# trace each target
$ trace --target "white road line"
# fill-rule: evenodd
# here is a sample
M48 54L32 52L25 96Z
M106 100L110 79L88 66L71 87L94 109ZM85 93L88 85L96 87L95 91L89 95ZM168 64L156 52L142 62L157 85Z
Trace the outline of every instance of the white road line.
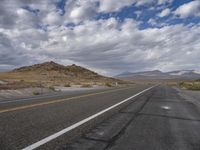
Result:
M69 93L65 92L67 93L57 93L50 95L46 95L48 94L39 96L27 98L14 99L8 100L0 100L0 104L4 104L11 103L20 102L34 100L40 100L44 98L56 98L60 96L72 96L68 94L71 94Z
M152 87L146 89L126 99L112 106L97 113L76 123L60 131L45 138L37 142L22 149L23 150L32 150L37 148L49 142L66 133L76 128L93 119L97 117L114 108L124 103L141 94L155 87L156 86L152 86Z
M23 98L15 100L2 100L1 99L0 104L12 103L17 102L28 101L33 100L37 100L43 98L50 98L54 96L47 95L45 96L35 97L27 98Z
M69 94L71 93L67 92L62 92L64 93L58 93L50 95L47 94L39 96L27 98L14 99L8 100L10 99L6 100L0 100L0 104L14 103L17 102L29 101L34 100L40 100L46 98L56 98L60 96L74 96ZM90 89L91 92L95 91L95 89ZM85 94L80 92L84 91L82 90L83 91L79 90L80 94ZM87 91L89 91L88 89ZM72 92L74 92L73 90Z

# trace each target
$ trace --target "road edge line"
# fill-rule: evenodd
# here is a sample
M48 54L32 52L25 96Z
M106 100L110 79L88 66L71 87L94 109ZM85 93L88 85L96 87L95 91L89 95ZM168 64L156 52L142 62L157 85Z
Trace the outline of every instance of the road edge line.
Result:
M114 108L132 99L133 98L138 97L136 96L140 95L145 92L148 91L153 88L157 86L157 85L150 87L130 97L125 99L122 101L107 108L97 113L82 120L64 129L62 129L62 130L47 137L41 140L26 147L21 150L33 150L51 141L68 132L76 128L93 119L97 117Z
M50 101L46 101L33 104L24 105L16 107L5 109L0 110L0 114L3 113L15 111L20 110L31 108L39 106L47 105L52 104L59 103L70 100L75 99L86 97L97 95L102 94L114 92L123 90L128 89L130 89L130 87L128 88L123 88L115 89L104 91L92 93L80 95L79 96L75 96L61 99L55 99Z

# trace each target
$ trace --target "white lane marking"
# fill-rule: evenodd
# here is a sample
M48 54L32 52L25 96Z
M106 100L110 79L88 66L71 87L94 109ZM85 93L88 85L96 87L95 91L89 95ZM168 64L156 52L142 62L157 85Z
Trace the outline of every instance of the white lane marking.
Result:
M4 100L0 101L0 104L12 103L16 102L27 101L32 100L36 100L40 98L49 98L46 96L44 96L42 97L28 98L21 99L15 100Z
M38 101L44 98L56 98L60 96L74 96L69 94L71 93L66 92L64 93L58 93L50 95L46 95L48 94L39 96L27 98L14 99L16 100L12 99L14 100L0 100L0 104L5 104L10 103L21 102L25 101L38 100ZM91 89L91 93L92 92L96 89ZM82 94L82 91L80 91L80 94Z
M69 94L71 93L57 93L53 95L46 95L34 97L27 98L23 98L14 100L2 100L1 99L0 104L4 104L11 103L20 102L34 100L40 100L44 98L56 98L60 96L73 96ZM82 94L81 92L80 94Z
M169 110L171 108L168 106L160 106L164 109Z
M112 106L97 113L91 116L76 123L60 131L45 138L33 144L22 149L23 150L32 150L38 148L38 147L47 143L68 132L74 129L91 120L97 117L114 108L124 103L141 94L155 87L156 86L152 86L152 87L146 89L126 99Z

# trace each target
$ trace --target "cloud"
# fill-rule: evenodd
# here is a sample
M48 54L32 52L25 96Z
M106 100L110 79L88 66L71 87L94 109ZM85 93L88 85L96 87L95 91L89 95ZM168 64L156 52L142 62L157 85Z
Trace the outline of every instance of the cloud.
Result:
M157 3L157 1L155 0L135 0L137 1L136 6L140 6L148 4Z
M161 12L157 15L160 17L164 17L168 16L171 12L172 11L168 8L165 9L161 11L163 12Z
M59 25L63 23L63 19L62 16L60 16L59 12L53 11L49 13L48 13L44 19L43 20L44 25L45 24L52 25Z
M196 0L192 1L188 3L182 5L176 9L174 13L182 18L186 18L190 16L200 16L200 2L199 0Z
M99 1L100 5L99 11L102 12L111 12L118 11L124 7L127 6L131 5L136 2L134 1L136 0L125 0L121 1L111 0L101 0Z
M169 3L171 3L175 0L158 0L158 5Z
M152 4L157 5L161 5L169 3L172 3L173 0L125 0L121 1L111 0L99 0L100 5L99 10L101 12L114 12L119 11L123 8L127 6L135 5L136 6L141 6L150 4L150 5Z
M95 5L94 3L90 2L85 2L81 4L81 5L74 8L72 10L70 13L70 18L76 21L77 22L83 20L88 19L95 15L96 14Z
M139 1L123 1L124 3L113 1L108 4L105 0L106 6L96 0L89 0L81 1L67 0L63 11L55 5L56 1L51 1L47 0L41 1L35 1L17 0L15 1L8 0L0 2L0 70L19 66L42 62L46 60L53 60L65 64L75 63L95 70L102 73L111 75L126 71L136 71L154 69L161 69L165 71L176 69L200 69L196 64L200 64L199 57L200 53L199 49L200 45L200 28L199 24L187 25L180 24L172 25L160 26L159 21L152 18L144 23L150 23L153 27L140 28L141 22L137 21L132 18L125 18L123 22L113 17L105 19L94 19L96 14L100 12L106 12L119 11L124 7L130 5L147 5L150 1ZM156 4L163 5L167 3L166 1L151 1ZM169 12L161 12L160 16L167 16ZM140 12L132 12L140 15Z
M136 14L136 17L139 18L141 16L142 12L143 11L135 11L134 14Z
M154 1L155 3L158 1L154 0L125 0L121 1L111 0L99 0L100 5L99 10L101 12L114 12L119 11L123 8L127 6L136 5L136 6L140 6L153 3Z
M22 48L19 48L19 46L14 44L14 41L8 37L8 36L4 34L0 34L0 69L6 70L7 69L15 67L19 65L22 65L24 61L25 62L28 64L30 64L28 63L35 60L33 59L29 60L28 55L31 55L25 53L26 50ZM8 68L5 68L6 67Z
M54 42L49 41L43 49L42 54L50 57L55 56L60 60L69 60L76 62L95 68L109 72L116 73L120 70L121 71L130 70L157 69L167 70L172 69L178 69L186 67L195 67L194 60L199 63L199 59L197 57L199 54L199 35L197 34L200 30L200 27L196 26L190 28L183 25L168 26L160 28L151 28L139 31L137 22L131 19L127 19L124 23L120 23L113 18L107 20L91 21L84 22L85 23L75 27L73 31L66 28L62 33L57 30L52 30L50 33L52 39L54 36ZM68 37L66 41L61 41L61 39L64 35ZM189 56L186 54L188 51L193 51Z

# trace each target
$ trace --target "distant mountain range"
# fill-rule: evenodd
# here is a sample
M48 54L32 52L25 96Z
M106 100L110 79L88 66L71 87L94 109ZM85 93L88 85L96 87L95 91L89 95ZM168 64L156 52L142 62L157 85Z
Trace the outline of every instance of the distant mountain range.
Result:
M134 73L130 72L125 72L114 77L122 79L128 79L132 80L137 79L200 79L200 71L190 70L180 70L168 72L163 72L159 70L155 70L151 71L138 72Z

